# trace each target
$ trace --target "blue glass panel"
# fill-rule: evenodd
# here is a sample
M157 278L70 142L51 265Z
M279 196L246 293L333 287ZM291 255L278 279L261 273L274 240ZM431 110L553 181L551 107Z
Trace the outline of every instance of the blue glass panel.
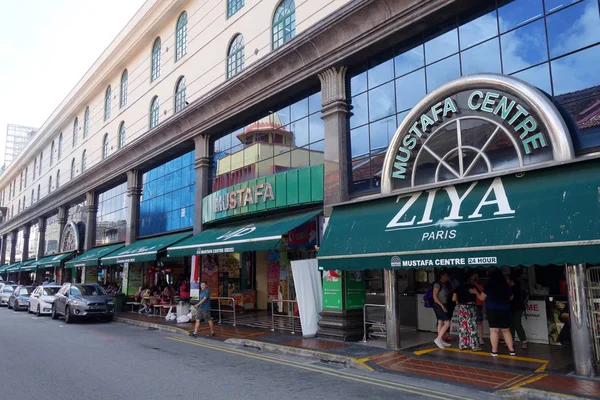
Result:
M496 10L494 10L471 21L464 24L459 27L460 47L461 49L465 49L495 36L498 35L497 15Z
M290 106L291 114L291 121L295 121L299 119L303 118L308 115L308 98L305 98L295 103Z
M458 52L458 39L457 28L450 31L426 42L425 45L426 63L429 64L439 60L454 53Z
M460 76L459 56L456 55L427 67L427 88L429 93L441 85L451 80Z
M320 115L321 114L314 114L309 117L310 131L310 142L315 142L324 139L324 122Z
M502 56L504 73L509 74L542 62L547 61L547 51L545 27L543 19L513 31L501 36Z
M597 0L588 0L581 3L574 5L547 17L548 42L551 58L557 57L593 44L600 41L600 19Z
M543 9L542 0L515 0L499 8L498 12L499 14L500 33L503 33L533 20L543 15Z
M533 85L549 94L553 91L551 90L550 75L549 66L548 62L543 64L512 75L523 80Z
M368 126L362 126L351 131L351 154L352 158L363 155L368 154L369 150L369 130Z
M401 76L407 73L424 66L424 47L421 43L421 45L417 46L410 50L404 52L400 54L395 57L395 72L396 76Z
M307 145L309 142L308 118L304 118L292 123L290 126L290 130L293 135L293 140L292 145L294 146L301 147Z
M397 128L395 115L382 120L369 124L370 136L370 150L373 151L382 150L387 148Z
M403 111L411 108L426 95L425 74L425 69L421 69L397 79L396 82L397 109Z
M578 91L584 89L600 85L600 75L598 72L598 65L600 65L600 45L593 47L556 60L551 62L552 70L552 76L555 96Z
M389 58L391 59L385 61L378 65L371 67L368 71L368 84L369 88L373 88L382 84L388 82L394 78L394 68L393 59Z
M354 96L363 92L367 90L367 72L365 71L353 76L350 80L350 95Z
M309 111L312 115L312 113L320 112L322 107L322 105L321 92L319 91L309 97Z
M464 51L461 53L462 71L463 75L488 72L489 73L501 73L500 51L498 38L483 43Z
M396 110L395 103L395 97L394 82L390 82L369 91L369 117L370 121L375 121L382 118L395 114Z
M545 7L546 13L550 13L560 9L578 1L580 0L545 0Z
M351 101L351 109L352 115L350 119L350 127L353 128L367 123L369 118L368 117L368 97L367 93L363 93L363 94L353 97Z

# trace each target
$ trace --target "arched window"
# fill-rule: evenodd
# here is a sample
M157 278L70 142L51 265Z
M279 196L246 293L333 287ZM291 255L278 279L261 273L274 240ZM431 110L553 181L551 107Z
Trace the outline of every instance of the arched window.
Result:
M76 148L78 144L78 118L75 118L73 125L73 131L72 144L73 148Z
M122 121L119 127L118 140L118 149L120 149L124 147L125 146L126 136L126 129L124 121Z
M278 48L290 40L295 36L295 7L294 0L282 0L275 10L272 26L272 32L273 50Z
M24 186L25 188L27 187L28 171L28 167L25 168L24 182Z
M104 113L104 119L105 121L109 119L110 118L111 106L111 86L109 85L106 90L105 96Z
M121 109L122 107L126 106L127 102L128 88L128 73L127 69L125 69L122 74L121 78L120 91L120 105Z
M175 62L176 62L186 55L187 51L187 14L184 10L181 14L177 22L176 27L176 47Z
M56 179L56 189L58 189L60 185L60 170L61 169L57 170Z
M35 189L32 189L31 194L31 205L33 205L35 200Z
M85 139L87 137L89 129L89 119L90 117L89 106L85 109L84 115L83 134L83 138Z
M228 18L232 16L240 9L244 6L244 0L227 0L227 18Z
M152 129L158 125L159 121L159 101L157 96L155 96L152 101L151 103L150 110L150 118L149 125L150 129Z
M34 158L33 174L33 178L31 179L35 180L36 176L37 164L37 158L38 157Z
M40 152L39 165L39 172L40 178L42 174L43 158L43 152L44 151Z
M55 143L53 140L51 144L50 155L50 166L54 165L53 164L54 159Z
M232 40L228 49L227 60L227 79L231 78L239 73L243 70L244 62L244 40L242 34L237 34Z
M86 169L87 159L87 153L85 149L82 154L81 163L81 173L84 173Z
M63 133L61 132L59 136L58 149L57 160L60 160L62 155L63 139Z
M76 174L76 161L74 157L72 160L70 174L70 179L73 180L75 178Z
M103 160L107 158L109 153L109 139L108 134L107 132L104 136L103 140L102 153L102 158Z
M19 198L18 203L18 213L20 213L21 209L21 201Z
M52 190L52 176L49 176L48 185L48 194L50 194Z
M183 110L186 105L186 86L185 77L181 76L177 82L175 92L175 111L176 113Z
M40 192L41 186L42 185L38 184L37 191L37 201L41 200L40 199Z
M24 212L26 208L26 195L25 197L24 195L22 204L23 210Z
M151 81L156 80L160 75L161 48L161 40L159 36L154 42L152 49L151 66Z

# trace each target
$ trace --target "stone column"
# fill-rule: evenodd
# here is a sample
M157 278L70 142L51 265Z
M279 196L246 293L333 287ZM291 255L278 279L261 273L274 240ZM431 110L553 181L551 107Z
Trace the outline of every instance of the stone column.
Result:
M18 231L16 230L11 232L11 246L9 258L9 264L14 264L16 261L16 251L18 235Z
M577 265L566 265L567 288L569 301L569 311L571 338L575 373L580 376L591 377L595 377L594 355L593 342L591 334L589 316L587 308L588 304L586 268L584 263Z
M202 199L209 194L210 175L209 140L209 135L199 135L194 138L195 146L195 159L194 166L196 175L195 192L194 219L194 224L193 233L197 234L203 231L202 221Z
M140 198L142 193L142 189L140 172L137 170L127 171L127 185L128 207L128 215L126 223L126 231L125 244L129 245L136 242L139 231L140 209Z
M58 209L58 216L59 232L58 251L60 254L60 252L62 248L62 237L64 229L68 221L68 210L66 206L60 206Z
M400 349L401 334L399 313L400 309L399 304L399 298L397 290L397 270L385 269L384 274L385 300L385 310L386 330L387 334L386 338L387 342L387 347L394 350Z
M0 265L4 265L7 263L6 256L6 249L7 245L8 235L3 235L1 241L1 247L0 252L1 250L0 259Z
M31 228L30 224L26 224L24 227L23 232L23 242L22 257L22 261L27 261L29 258L29 249L30 229Z
M96 199L96 194L94 191L86 192L86 222L85 227L84 248L84 252L87 252L95 247L96 239L96 229L97 215L98 207Z
M39 217L38 220L38 224L39 238L38 243L37 258L39 259L44 257L45 253L45 244L46 222L46 218L44 217Z

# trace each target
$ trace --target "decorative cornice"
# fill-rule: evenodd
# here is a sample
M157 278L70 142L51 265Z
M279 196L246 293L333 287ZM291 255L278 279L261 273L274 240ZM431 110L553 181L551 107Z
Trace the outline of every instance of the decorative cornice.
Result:
M203 158L196 159L194 163L194 167L195 169L206 168L210 167L210 158L208 157L201 157Z
M318 74L321 84L321 91L322 105L325 106L338 101L346 101L346 78L347 66L342 66L340 67L332 67Z

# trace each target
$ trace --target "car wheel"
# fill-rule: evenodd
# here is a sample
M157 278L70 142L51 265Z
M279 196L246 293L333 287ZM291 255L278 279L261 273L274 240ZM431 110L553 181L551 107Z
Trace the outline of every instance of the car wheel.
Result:
M52 309L51 318L54 320L58 319L58 315L56 311L56 307L53 303Z
M36 312L37 317L40 317L41 316L41 312L40 305L38 304Z
M10 302L7 303L7 308L9 309L13 309L12 308L10 304Z
M17 312L19 308L19 304L17 300L14 304L14 311Z
M73 321L73 319L70 312L70 308L68 305L65 309L65 323L68 324L72 323Z

